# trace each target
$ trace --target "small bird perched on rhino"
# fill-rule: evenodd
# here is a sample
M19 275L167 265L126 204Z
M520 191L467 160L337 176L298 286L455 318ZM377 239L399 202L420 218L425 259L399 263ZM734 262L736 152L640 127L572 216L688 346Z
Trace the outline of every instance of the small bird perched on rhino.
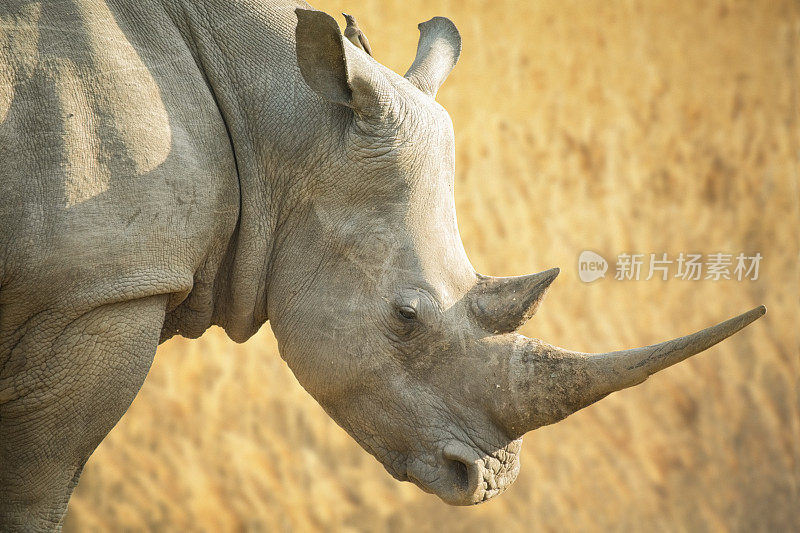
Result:
M368 55L372 56L371 48L367 37L359 27L357 22L354 16L344 13L341 14L346 18L347 25L344 31L344 36L357 47L365 51Z

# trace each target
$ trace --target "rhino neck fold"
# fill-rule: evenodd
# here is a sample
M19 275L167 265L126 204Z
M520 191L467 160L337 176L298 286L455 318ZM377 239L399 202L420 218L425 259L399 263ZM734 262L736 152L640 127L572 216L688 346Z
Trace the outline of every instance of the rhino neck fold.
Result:
M212 323L222 326L233 340L243 343L268 320L267 295L275 242L305 190L310 189L309 161L319 160L320 133L326 129L323 120L331 115L330 111L304 84L297 71L294 40L294 8L281 2L221 2L210 0L201 5L184 3L181 29L207 81L227 128L231 149L235 157L239 196L239 217L214 283L214 309Z

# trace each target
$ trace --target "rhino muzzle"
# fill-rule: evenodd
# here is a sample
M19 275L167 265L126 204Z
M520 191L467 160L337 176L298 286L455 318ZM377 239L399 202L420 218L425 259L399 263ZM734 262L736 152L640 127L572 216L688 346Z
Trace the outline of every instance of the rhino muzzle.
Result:
M467 295L467 309L484 333L480 335L473 363L462 370L450 368L449 372L465 387L464 394L482 408L486 421L477 423L484 440L494 440L493 446L467 438L447 442L437 452L423 457L409 458L403 478L436 495L451 505L468 505L481 503L501 493L513 483L519 471L519 453L524 433L554 423L616 391L641 383L651 375L702 351L732 335L765 314L765 307L760 306L736 317L689 335L646 347L596 354L570 351L515 333L535 312L558 273L558 268L536 274L505 278L479 277L477 283ZM465 415L451 432L462 437L476 434L476 417Z
M479 447L456 441L449 442L443 449L437 464L430 466L415 462L409 466L406 477L426 492L434 493L447 503L453 505L472 505L484 502L501 493L513 483L519 472L519 463L518 456L521 449L521 439L516 439L501 449L488 453L481 451Z

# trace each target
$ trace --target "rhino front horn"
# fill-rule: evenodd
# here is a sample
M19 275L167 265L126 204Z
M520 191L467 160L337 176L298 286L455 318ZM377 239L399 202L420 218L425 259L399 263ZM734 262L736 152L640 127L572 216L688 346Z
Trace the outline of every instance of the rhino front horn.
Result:
M765 314L767 308L760 306L734 318L690 335L650 346L601 354L591 354L569 351L518 335L513 342L511 357L505 360L501 375L507 376L506 386L500 388L495 395L495 416L511 437L515 438L538 427L556 422L614 392L643 382L651 375L702 351L729 337Z

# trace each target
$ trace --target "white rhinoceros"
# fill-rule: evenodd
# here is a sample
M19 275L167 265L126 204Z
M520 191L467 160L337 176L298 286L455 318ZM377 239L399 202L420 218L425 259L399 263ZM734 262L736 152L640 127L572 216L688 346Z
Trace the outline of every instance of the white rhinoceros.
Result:
M764 314L762 307L688 337L645 348L595 355L567 351L514 333L532 315L558 270L508 279L477 275L460 244L454 207L454 133L448 114L433 98L460 55L460 36L450 20L438 17L422 24L416 60L401 77L343 39L334 19L299 2L264 0L55 0L44 2L5 0L0 9L0 530L58 528L71 492L88 457L128 407L145 378L159 342L178 334L194 338L216 323L235 341L242 342L270 319L283 356L299 380L333 417L398 480L409 480L451 504L477 504L503 491L516 477L523 433L553 423L617 390L642 382L651 374L707 348Z

